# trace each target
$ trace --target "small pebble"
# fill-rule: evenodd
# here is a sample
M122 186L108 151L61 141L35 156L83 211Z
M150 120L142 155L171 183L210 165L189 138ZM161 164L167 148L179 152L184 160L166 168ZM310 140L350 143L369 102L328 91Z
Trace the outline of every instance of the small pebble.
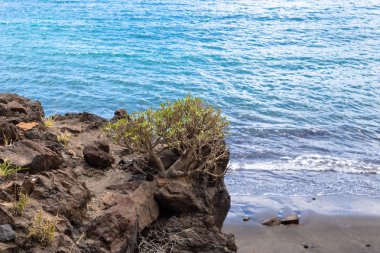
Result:
M244 220L245 222L250 220L251 218L247 216L244 216L243 218L243 222Z
M309 247L308 243L304 242L302 244L305 249L308 249Z
M313 196L312 200L316 200L315 196L314 198Z
M366 247L370 247L372 245L370 244L366 244Z

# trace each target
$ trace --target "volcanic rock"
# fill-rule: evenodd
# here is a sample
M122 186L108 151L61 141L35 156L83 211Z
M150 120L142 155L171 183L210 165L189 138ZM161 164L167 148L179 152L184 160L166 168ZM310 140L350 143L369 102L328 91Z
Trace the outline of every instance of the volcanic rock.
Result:
M96 168L106 168L111 166L115 161L115 159L109 154L104 151L98 147L93 145L89 145L84 148L83 153L85 159L88 164Z
M17 142L10 146L0 148L0 159L5 160L10 160L14 164L21 167L27 168L29 172L38 172L42 171L47 170L57 169L61 163L61 159L58 154L53 151L42 144L38 143L34 141L25 139Z
M9 144L10 144L21 139L21 138L16 127L12 124L8 123L4 118L0 118L0 145Z

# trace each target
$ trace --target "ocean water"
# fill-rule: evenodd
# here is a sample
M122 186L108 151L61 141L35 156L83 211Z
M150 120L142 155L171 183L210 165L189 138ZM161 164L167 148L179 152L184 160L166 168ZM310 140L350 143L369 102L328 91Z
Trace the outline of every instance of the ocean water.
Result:
M131 112L157 106L161 101L182 97L189 93L202 98L224 111L231 123L231 134L228 141L232 150L231 169L227 177L227 183L232 195L314 195L347 194L380 197L380 2L368 0L345 1L341 0L255 0L212 0L194 1L172 0L111 0L0 0L0 92L17 93L41 101L47 114L87 111L111 118L115 109L124 108Z

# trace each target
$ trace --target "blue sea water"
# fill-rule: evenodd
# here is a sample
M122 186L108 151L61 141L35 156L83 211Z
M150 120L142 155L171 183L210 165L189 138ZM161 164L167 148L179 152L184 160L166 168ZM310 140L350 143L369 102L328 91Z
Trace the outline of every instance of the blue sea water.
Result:
M182 97L190 92L223 109L231 123L231 170L226 180L232 194L264 195L269 194L306 195L344 193L379 197L380 190L380 2L368 0L272 0L212 0L194 1L172 0L22 0L0 0L0 92L17 93L41 101L47 114L87 111L111 118L115 109L124 108L131 112L157 106L161 101Z

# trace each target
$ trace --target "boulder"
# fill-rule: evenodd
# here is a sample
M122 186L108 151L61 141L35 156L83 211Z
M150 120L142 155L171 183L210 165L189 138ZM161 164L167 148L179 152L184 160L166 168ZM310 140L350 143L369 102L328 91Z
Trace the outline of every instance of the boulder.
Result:
M107 252L112 253L118 253L122 252L129 253L133 253L135 249L138 226L137 216L134 203L128 195L115 195L114 203L117 203L108 209L99 216L92 220L91 224L86 232L86 237L80 245L82 252L89 253Z
M100 149L109 154L110 152L110 146L108 142L106 141L95 141L95 145Z
M29 172L38 172L42 171L47 170L57 169L62 162L58 154L53 151L42 144L38 143L34 141L25 139L17 142L10 146L0 148L0 159L3 160L8 159L14 164L21 167L27 168Z
M15 232L9 224L4 224L6 225L0 225L0 242L4 242L13 241L15 240L16 236Z
M177 213L182 213L195 212L206 209L201 201L197 198L193 192L192 185L182 181L178 180L173 180L166 185L157 189L155 193L155 197L159 204L161 208L165 209L167 211Z
M12 124L8 123L4 118L0 118L0 145L10 144L17 141L21 139L21 138L16 127Z
M135 204L138 218L138 225L140 230L142 230L146 227L153 223L158 219L159 215L159 206L154 197L154 193L156 189L156 182L145 182L134 191L131 195L132 200Z
M115 161L115 159L109 154L104 151L98 147L93 145L89 145L84 148L83 153L86 162L90 165L96 168L106 168L111 166Z

